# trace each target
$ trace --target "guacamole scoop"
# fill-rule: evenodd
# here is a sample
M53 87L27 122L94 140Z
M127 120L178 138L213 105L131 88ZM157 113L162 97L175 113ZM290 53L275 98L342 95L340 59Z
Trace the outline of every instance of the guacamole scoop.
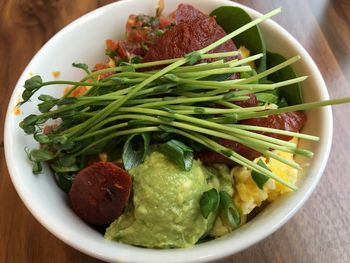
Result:
M158 152L152 152L146 159L144 163L129 171L133 178L133 196L123 214L109 226L105 234L105 238L111 240L144 247L157 248L190 247L194 245L200 238L205 236L212 228L216 215L212 212L206 220L201 213L199 203L201 197L204 192L212 188L220 189L220 181L216 173L211 172L203 166L200 161L194 160L191 171L185 171L172 162L164 155Z

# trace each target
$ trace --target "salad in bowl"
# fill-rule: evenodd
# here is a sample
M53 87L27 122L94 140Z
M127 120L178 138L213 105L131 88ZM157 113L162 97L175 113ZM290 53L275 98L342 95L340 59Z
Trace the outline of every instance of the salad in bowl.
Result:
M34 174L46 173L37 176L51 176L50 187L55 187L61 204L71 208L69 218L90 234L107 240L99 244L105 252L117 243L124 260L130 247L154 259L169 251L186 255L180 248L195 248L221 244L244 233L248 225L274 206L281 206L282 199L297 198L297 204L286 210L288 205L274 215L279 219L274 226L268 224L270 233L286 220L286 215L300 206L312 190L319 177L310 183L304 182L309 188L301 191L305 198L298 196L301 178L306 167L306 158L313 158L314 143L320 139L307 124L322 117L316 115L310 120L308 110L323 106L347 102L348 98L313 102L302 93L301 83L308 78L295 72L293 64L306 54L281 55L277 48L269 49L262 25L264 21L279 13L279 8L260 17L238 6L222 5L212 2L203 11L200 5L179 2L167 13L161 0L155 12L134 13L131 9L127 17L124 37L106 37L105 60L96 60L92 65L74 61L72 65L83 73L80 78L60 78L48 80L37 71L24 82L19 104L26 116L16 124L33 139L32 143L23 145L25 154ZM328 157L329 142L320 157L319 162ZM32 104L31 113L25 109ZM103 259L120 259L109 256ZM255 242L250 239L245 246ZM185 253L191 257L190 249Z

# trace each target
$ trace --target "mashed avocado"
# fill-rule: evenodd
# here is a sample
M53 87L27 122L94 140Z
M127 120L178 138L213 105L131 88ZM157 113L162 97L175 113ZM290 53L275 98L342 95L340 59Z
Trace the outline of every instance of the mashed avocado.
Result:
M182 247L188 247L194 245L199 239L207 234L213 226L216 214L211 213L207 220L203 217L200 211L199 203L202 193L214 187L218 190L221 190L220 184L225 183L224 189L232 189L232 183L226 179L230 177L227 168L227 174L222 176L217 175L226 170L213 168L210 171L203 166L200 161L194 160L192 169L189 171L184 171L162 154L158 152L153 152L146 159L144 163L129 171L133 178L133 196L127 207L122 215L110 225L105 234L105 238L129 244L147 247L159 248Z

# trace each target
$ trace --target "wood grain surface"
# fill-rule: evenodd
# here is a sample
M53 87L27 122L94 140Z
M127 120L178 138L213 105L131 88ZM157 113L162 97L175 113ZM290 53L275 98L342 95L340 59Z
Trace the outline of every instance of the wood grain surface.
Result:
M8 101L17 80L28 62L44 43L61 28L80 16L112 1L87 0L83 1L73 0L0 0L0 124L0 262L72 262L76 263L101 262L79 252L60 241L36 221L19 198L11 182L4 158L3 139L3 125ZM305 205L286 225L269 237L247 250L218 262L222 263L235 262L350 262L350 128L350 105L342 105L333 108L334 124L334 136L332 150L324 175L315 191ZM239 2L254 8L259 11L265 12L279 6L283 6L283 14L274 19L297 38L315 60L325 80L332 98L349 95L350 87L350 0L274 0L256 1L240 0Z

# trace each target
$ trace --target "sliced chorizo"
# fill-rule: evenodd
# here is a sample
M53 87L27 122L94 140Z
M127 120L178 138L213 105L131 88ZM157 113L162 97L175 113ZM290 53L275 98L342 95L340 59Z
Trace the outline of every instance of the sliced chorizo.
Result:
M109 224L115 220L122 212L127 203L130 194L132 182L130 175L123 169L111 162L97 162L81 170L74 179L69 194L70 203L72 208L78 216L88 223L96 225L104 225Z
M240 124L257 126L264 127L273 128L288 131L294 132L298 132L305 124L306 120L306 115L302 112L288 112L275 115L271 115L267 117L253 118L240 121ZM292 139L292 137L284 135L277 134L264 132L259 132L259 133L275 138L287 141Z
M287 131L298 132L304 125L306 121L306 115L302 112L289 112L276 115L271 115L267 117L255 118L240 121L240 124L258 126L278 129ZM242 144L237 142L224 139L219 139L218 143L232 150L250 160L253 160L262 154L253 149L246 146ZM229 165L234 164L231 160L220 154L210 150L203 150L197 154L197 158L206 163L225 163ZM273 133L263 132L256 132L271 137L287 141L293 137Z

